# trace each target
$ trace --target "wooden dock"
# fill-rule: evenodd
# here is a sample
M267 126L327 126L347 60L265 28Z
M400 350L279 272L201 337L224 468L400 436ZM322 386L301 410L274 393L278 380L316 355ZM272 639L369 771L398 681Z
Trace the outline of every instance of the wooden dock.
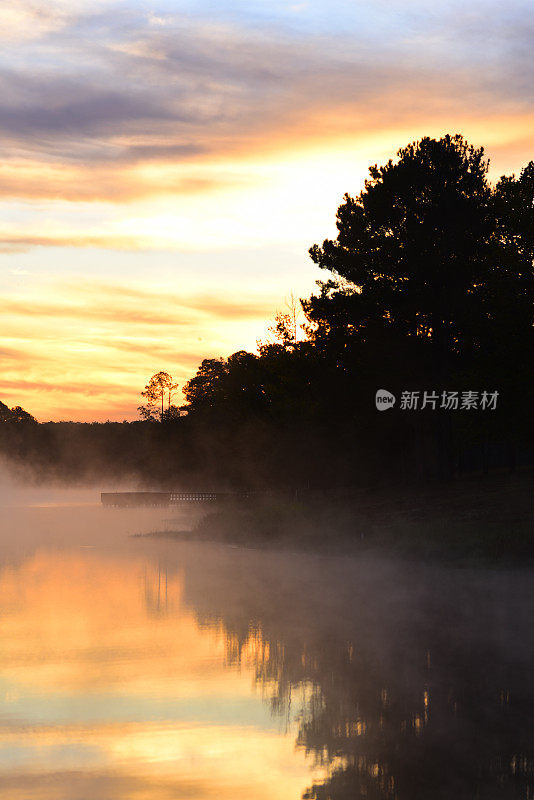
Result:
M233 496L227 493L185 491L173 491L169 492L115 492L111 493L101 492L101 502L103 506L119 508L134 507L161 507L206 504L214 504Z

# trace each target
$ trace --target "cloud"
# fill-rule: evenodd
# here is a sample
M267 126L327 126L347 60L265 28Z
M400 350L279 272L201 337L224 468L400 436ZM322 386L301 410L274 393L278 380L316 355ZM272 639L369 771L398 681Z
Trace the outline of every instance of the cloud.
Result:
M255 319L267 316L272 310L272 298L255 299L245 296L239 301L212 294L200 294L188 296L172 295L132 289L112 284L83 282L77 287L67 284L71 296L62 304L43 301L21 300L6 298L0 299L0 314L35 318L48 317L58 320L64 318L102 322L125 323L133 325L172 327L189 325L205 316L223 320ZM76 296L83 298L82 303Z
M31 350L26 350L10 347L0 346L0 363L13 362L19 365L31 361L37 357L40 361L40 357L35 355Z
M36 392L70 394L82 397L89 397L93 398L102 396L108 398L111 393L126 393L124 384L102 380L98 386L95 386L83 381L72 382L65 380L61 380L59 374L56 380L42 380L20 379L16 380L2 379L2 390L5 391L25 392L29 391Z
M0 198L6 199L21 197L33 200L49 199L55 201L84 202L104 202L125 203L161 194L184 195L204 194L245 185L244 176L221 174L214 170L211 175L193 174L177 174L176 170L137 170L135 166L127 168L112 164L108 167L93 167L65 164L45 164L27 160L26 162L16 161L0 164Z
M178 344L172 345L171 344L165 345L153 340L121 339L114 337L104 343L107 348L128 354L141 355L160 363L177 363L181 369L195 369L201 362L204 356L197 353L189 354L181 352Z
M3 0L0 10L0 41L7 43L41 38L53 31L58 30L68 23L68 16L66 7L60 3L48 2L30 2L22 3L18 0Z
M0 301L0 313L7 315L27 316L34 319L38 317L49 317L57 320L64 318L79 320L94 320L103 322L110 321L116 323L124 322L135 325L179 326L189 324L192 320L181 318L170 311L160 312L142 308L116 304L109 304L98 306L71 304L50 304L39 302L21 302L5 299Z
M239 300L233 300L221 293L213 294L205 293L189 295L181 295L155 292L142 288L135 288L118 284L93 281L78 281L65 284L73 294L82 294L85 298L92 297L96 305L100 306L103 297L108 298L113 298L113 304L128 301L138 302L144 305L171 305L195 311L202 314L207 314L222 319L231 319L263 317L271 311L273 298L263 296L259 298L242 293Z
M131 236L89 236L85 235L71 236L41 236L16 233L12 235L0 235L0 253L19 253L24 252L34 247L77 247L100 248L122 250L134 250L151 249L151 245L143 242Z
M112 0L3 0L0 9L0 41L6 45L16 43L46 39L50 35L75 25L78 20L89 13L93 14L113 5Z
M362 25L349 18L346 31L300 30L277 18L276 24L252 25L244 14L241 24L221 14L216 19L189 15L164 15L162 25L132 8L119 7L69 16L61 3L52 16L62 24L35 47L30 57L15 49L18 58L5 58L0 74L0 130L4 143L4 164L13 164L15 173L0 183L4 196L106 200L119 203L134 197L205 191L222 184L217 177L166 180L135 169L141 164L209 163L235 155L302 146L310 140L365 132L435 115L512 113L532 108L534 70L528 45L534 22L534 11L523 3L510 2L505 11L500 3L470 4L469 10L449 2L430 14L420 2L402 11L390 3L375 11L366 3L360 4Z

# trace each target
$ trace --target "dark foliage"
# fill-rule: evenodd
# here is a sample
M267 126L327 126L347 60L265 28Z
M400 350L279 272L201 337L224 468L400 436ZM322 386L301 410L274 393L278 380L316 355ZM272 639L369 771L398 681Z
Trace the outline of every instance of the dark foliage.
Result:
M201 484L206 486L346 490L358 485L437 479L472 470L509 469L534 460L533 392L534 208L534 161L517 176L504 177L494 186L488 182L485 154L458 135L418 141L399 151L397 160L370 169L370 177L357 198L346 195L337 213L338 237L310 248L311 259L328 274L318 293L301 302L307 319L308 339L298 342L296 313L277 316L276 342L260 346L257 354L240 351L227 358L206 358L183 390L187 405L179 412L168 397L168 410L156 416L162 423L2 425L0 447L17 460L62 476L123 475L156 485ZM435 409L401 410L398 400L403 390L416 391L499 391L496 411ZM383 387L397 396L396 407L384 413L375 409L375 392ZM0 407L1 419L23 421L25 411Z

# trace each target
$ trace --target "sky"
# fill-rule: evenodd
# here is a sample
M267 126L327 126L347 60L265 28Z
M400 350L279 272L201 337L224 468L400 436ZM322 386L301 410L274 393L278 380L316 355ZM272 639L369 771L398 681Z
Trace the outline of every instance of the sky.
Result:
M335 234L335 213L345 192L358 194L371 164L386 162L402 146L427 134L462 133L472 144L484 146L491 161L490 178L520 171L534 156L534 4L529 0L372 0L249 0L138 2L131 0L3 0L0 12L0 401L23 406L41 421L66 419L86 421L137 419L141 391L153 373L164 369L182 386L205 357L227 356L238 349L253 350L290 294L308 296L324 274L308 259L309 246Z

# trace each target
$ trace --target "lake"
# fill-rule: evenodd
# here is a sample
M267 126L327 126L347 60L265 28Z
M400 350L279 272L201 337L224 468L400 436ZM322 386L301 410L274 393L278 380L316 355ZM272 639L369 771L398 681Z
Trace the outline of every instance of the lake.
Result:
M449 800L534 797L533 672L534 653L532 572L527 569L473 569L397 562L385 557L330 557L306 553L247 550L230 546L131 536L163 528L169 511L101 509L93 491L71 495L41 491L27 496L5 495L2 502L0 578L0 787L8 800L164 800L216 798L220 800L354 800Z

